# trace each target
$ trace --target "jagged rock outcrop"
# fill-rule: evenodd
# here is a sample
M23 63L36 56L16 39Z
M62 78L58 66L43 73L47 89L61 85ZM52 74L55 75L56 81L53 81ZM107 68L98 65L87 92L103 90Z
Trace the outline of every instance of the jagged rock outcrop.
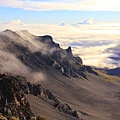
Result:
M19 85L23 92L27 94L31 94L39 98L41 98L47 102L55 108L61 112L66 113L64 114L68 114L72 116L77 118L79 117L76 111L71 108L68 104L64 103L63 103L52 93L47 89L42 86L43 85L37 84L32 84L29 82L21 82L20 78L19 80Z
M54 42L52 37L50 35L46 35L44 36L36 37L36 40L46 44L50 47L53 47L60 48L59 44L58 44Z
M52 93L47 89L42 86L43 85L37 84L32 84L29 82L27 82L26 78L19 76L13 76L5 74L0 74L0 113L2 113L6 118L10 119L11 116L15 116L15 117L20 119L21 120L25 120L30 119L30 118L35 115L31 112L30 106L24 94L30 94L35 96L41 99L41 98L48 103L61 112L65 113L77 118L79 117L76 111L71 108L68 104L63 103Z
M30 106L28 102L23 93L22 93L18 83L14 77L3 74L0 74L0 113L1 113L9 119L12 116L14 116L20 119L21 120L25 120L29 118L29 120L32 115L33 117L33 114L30 108Z
M52 37L48 35L42 36L35 36L31 34L27 31L22 31L21 33L23 34L19 34L13 31L9 30L6 30L0 33L0 40L1 44L4 44L4 48L7 52L11 53L17 58L22 61L22 63L29 67L31 69L35 71L40 71L47 68L47 65L54 68L59 71L59 72L65 76L70 77L68 78L75 77L80 77L87 78L85 74L85 72L92 73L97 75L97 73L90 67L88 68L87 66L83 65L82 59L79 57L74 57L72 50L70 46L66 49L65 50L61 48L60 48L59 44L58 44L54 42Z

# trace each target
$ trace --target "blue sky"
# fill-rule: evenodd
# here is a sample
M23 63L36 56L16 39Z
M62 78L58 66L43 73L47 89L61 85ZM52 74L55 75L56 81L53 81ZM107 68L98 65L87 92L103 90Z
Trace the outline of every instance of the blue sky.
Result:
M63 22L70 24L78 23L83 20L91 18L96 22L120 22L120 9L118 5L120 2L114 2L114 0L71 0L66 0L66 2L65 2L62 0L11 0L3 0L5 1L0 1L0 22L7 22L18 19L25 23L46 23L59 24Z
M120 22L120 14L119 12L111 11L112 12L106 11L75 11L61 10L45 11L40 11L26 10L19 8L2 7L0 7L1 14L0 15L0 21L3 22L8 22L12 20L20 19L22 22L29 23L46 23L59 24L63 22L67 23L72 24L79 22L86 19L91 18L96 22Z

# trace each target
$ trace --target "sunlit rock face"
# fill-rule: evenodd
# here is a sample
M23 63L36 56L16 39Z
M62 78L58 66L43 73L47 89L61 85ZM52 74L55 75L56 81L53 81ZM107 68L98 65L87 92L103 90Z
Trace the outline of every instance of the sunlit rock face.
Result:
M22 93L18 83L15 77L4 74L0 74L0 111L2 114L8 118L12 117L10 116L15 116L19 118L20 119L25 120L29 118L29 120L32 115L33 117L33 114L30 108L30 106L28 102L23 93Z
M26 98L25 99L25 94L30 95L32 95L39 99L41 99L43 100L51 105L56 109L66 114L68 114L74 117L78 118L78 115L76 111L71 108L68 104L63 103L51 92L43 86L39 84L32 84L29 82L27 82L26 78L19 76L14 76L6 74L1 74L0 72L0 113L2 113L5 117L9 119L13 116L17 117L19 119L26 120L32 118L34 115L31 110L30 107L30 106Z

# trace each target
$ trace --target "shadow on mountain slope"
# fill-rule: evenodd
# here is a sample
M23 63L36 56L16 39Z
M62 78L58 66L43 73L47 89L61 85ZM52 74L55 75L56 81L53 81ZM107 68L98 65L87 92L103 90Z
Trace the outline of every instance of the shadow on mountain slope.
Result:
M78 116L84 120L119 120L120 116L120 109L119 107L120 103L120 99L119 95L120 91L119 81L120 79L114 81L114 77L112 78L114 82L111 82L104 76L90 67L83 65L81 57L74 57L72 53L71 46L64 50L64 49L60 48L59 44L56 44L53 40L51 36L35 36L26 31L14 32L10 30L7 30L0 33L0 43L1 41L0 52L5 54L1 54L0 60L1 68L1 72L8 69L4 69L6 65L10 71L6 71L11 73L11 69L14 68L12 72L13 74L17 71L19 71L15 74L19 73L23 75L33 76L33 72L39 72L45 75L44 80L39 80L42 77L36 75L36 78L38 81L30 77L28 77L32 79L27 79L31 82L35 84L41 84L58 98L61 103L66 103L70 106L64 106L68 109L73 108L73 110L77 112ZM42 114L46 111L45 115L52 120L52 118L55 120L59 116L58 120L66 120L77 119L75 118L71 118L68 114L67 117L62 113L58 113L57 108L53 109L47 106L47 103L31 95L26 95L30 104L34 114L40 114L36 111L40 110ZM14 56L14 60L13 57L9 60L7 59L10 55ZM51 111L56 113L51 115ZM46 109L40 109L41 106ZM18 63L20 64L14 64L12 63ZM28 70L30 72L25 72ZM10 64L8 64L8 60ZM18 67L14 66L18 65Z

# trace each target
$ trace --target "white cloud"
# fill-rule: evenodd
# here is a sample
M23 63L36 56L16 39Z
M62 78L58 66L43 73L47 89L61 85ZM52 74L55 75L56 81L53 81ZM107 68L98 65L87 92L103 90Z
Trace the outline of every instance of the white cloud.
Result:
M93 20L94 19L90 18L85 20L80 22L81 23L73 24L73 26L78 26L82 24L93 24Z
M119 8L120 2L119 0L115 1L111 0L73 0L75 1L71 0L62 1L60 0L51 0L47 1L49 0L44 1L42 0L43 1L39 0L37 1L31 0L3 0L5 1L0 1L0 6L5 6L17 8L22 8L28 10L35 10L39 11L48 10L78 10L99 11L120 11L120 6Z
M93 23L93 19L92 18L88 18L90 19L85 19L87 20L83 21L83 24L92 24Z
M82 57L84 64L97 66L100 67L113 67L117 66L114 63L115 61L109 59L109 56L113 55L115 53L113 53L106 51L106 49L114 46L120 43L120 23L99 23L85 24L81 24L78 26L72 26L68 24L62 26L55 24L29 24L21 23L20 20L13 20L13 22L7 23L0 23L0 31L7 29L11 29L15 31L26 30L28 30L30 33L41 36L44 35L50 35L53 37L54 41L60 44L63 48L67 48L70 44L72 47L73 51L75 55L80 55L78 56ZM15 23L17 24L12 24Z
M38 82L46 79L45 73L44 75L42 72L35 72L31 71L29 67L26 66L15 56L14 55L4 51L3 52L0 48L0 72L5 73L3 72L11 73L15 75L21 75L25 77L30 81L33 82L34 79L34 82Z
M112 54L113 53L107 52L106 53L106 49L110 48L116 45L117 44L112 44L102 45L100 46L96 44L96 46L91 46L85 47L81 46L77 46L74 48L73 49L74 53L75 53L80 56L83 60L83 63L87 65L96 66L94 67L104 68L104 67L108 68L112 68L116 67L115 62L117 65L117 62L109 58ZM87 44L87 41L86 42Z
M16 20L12 20L11 23L12 24L20 24L21 23L20 19Z

